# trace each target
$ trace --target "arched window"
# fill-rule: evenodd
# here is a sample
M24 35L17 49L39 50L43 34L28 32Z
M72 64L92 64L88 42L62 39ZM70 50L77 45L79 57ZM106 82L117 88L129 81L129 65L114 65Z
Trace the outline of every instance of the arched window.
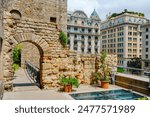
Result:
M98 24L96 22L95 26L98 27Z
M77 20L75 20L75 24L77 24Z
M82 25L84 25L84 21L82 21Z
M11 10L10 13L11 13L13 18L16 19L21 19L22 15L21 14L18 10Z

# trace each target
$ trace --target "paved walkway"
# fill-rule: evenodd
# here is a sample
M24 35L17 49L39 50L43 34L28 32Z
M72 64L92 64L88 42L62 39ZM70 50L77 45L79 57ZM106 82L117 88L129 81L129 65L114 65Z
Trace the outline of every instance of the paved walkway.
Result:
M30 78L26 72L27 71L23 69L19 69L14 76L13 85L13 91L11 92L5 92L4 95L3 100L47 100L52 99L52 100L56 99L54 100L66 99L64 95L64 98L61 93L60 93L56 90L42 90L38 87L35 84Z
M12 92L5 92L4 95L3 100L72 100L71 95L70 97L68 93L60 92L57 90L59 89L47 90L42 90L37 87L34 83L28 76L25 71L26 70L20 69L16 72L14 79L13 84L14 82L14 87ZM107 90L96 86L86 85L80 85L79 88L75 88L73 93L76 92L87 92L98 91L102 91ZM120 87L112 85L110 85L110 88L108 90L116 89L120 89Z

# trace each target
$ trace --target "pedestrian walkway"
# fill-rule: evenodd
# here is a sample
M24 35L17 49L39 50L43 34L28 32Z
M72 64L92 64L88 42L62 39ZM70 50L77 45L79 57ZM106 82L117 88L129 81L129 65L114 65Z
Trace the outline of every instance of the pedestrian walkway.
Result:
M13 83L14 83L13 91L11 92L4 92L3 100L72 100L68 93L60 92L58 88L57 89L47 90L42 90L36 86L32 80L30 79L26 73L26 71L22 69L19 69L16 73L14 79ZM105 89L100 88L100 87L88 85L80 85L79 88L74 88L74 92L85 92L100 91L104 91ZM120 89L120 87L112 85L110 85L110 89Z
M36 85L33 80L29 77L26 71L26 70L20 68L15 74L14 76L13 85L13 92L29 91L38 90L39 90L41 89L37 86Z
M61 94L63 93L58 92L58 89L52 90L42 90L37 86L36 85L33 81L28 75L26 71L26 70L20 68L15 74L14 76L13 85L13 91L11 92L4 92L3 100L62 100L60 99L64 100L67 98Z

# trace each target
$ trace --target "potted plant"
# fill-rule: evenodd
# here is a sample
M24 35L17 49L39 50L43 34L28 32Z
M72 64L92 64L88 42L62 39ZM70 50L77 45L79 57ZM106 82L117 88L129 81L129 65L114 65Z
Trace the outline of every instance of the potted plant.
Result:
M97 73L94 73L94 77L93 81L96 82L100 87L101 85L101 74L99 72L95 72Z
M60 84L64 86L63 90L66 92L72 92L72 88L73 86L78 87L79 86L78 79L73 77L68 77L70 78L65 77L61 77L63 78L60 78Z
M110 67L109 69L107 62L106 64L107 53L106 52L102 52L100 56L100 70L99 74L101 82L101 87L104 88L109 88L110 78Z

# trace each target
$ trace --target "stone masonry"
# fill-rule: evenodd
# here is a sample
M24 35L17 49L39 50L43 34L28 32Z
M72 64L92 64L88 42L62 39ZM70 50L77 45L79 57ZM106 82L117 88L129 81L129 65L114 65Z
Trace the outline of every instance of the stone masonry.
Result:
M41 88L48 89L55 87L60 87L59 80L60 76L74 76L78 78L81 83L90 84L93 73L97 70L98 58L100 56L92 55L85 55L83 56L69 50L69 48L63 48L59 40L59 30L66 30L66 19L67 11L66 0L46 0L48 1L40 0L13 0L8 4L8 8L4 10L3 23L3 34L4 32L2 51L2 64L3 78L5 85L5 90L12 90L13 73L12 68L12 51L14 47L18 44L22 43L25 51L31 47L30 45L34 45L36 49L28 50L33 53L38 53L39 58L40 78L40 82ZM109 58L108 62L113 64L109 66L116 66L117 62L117 57L113 55ZM53 15L52 22L49 21L49 19ZM55 18L59 21L53 22ZM32 57L28 59L31 62ZM39 10L39 13L34 11ZM49 13L46 14L45 10ZM27 8L29 10L23 10ZM25 55L24 58L28 58ZM50 15L48 18L48 14Z

